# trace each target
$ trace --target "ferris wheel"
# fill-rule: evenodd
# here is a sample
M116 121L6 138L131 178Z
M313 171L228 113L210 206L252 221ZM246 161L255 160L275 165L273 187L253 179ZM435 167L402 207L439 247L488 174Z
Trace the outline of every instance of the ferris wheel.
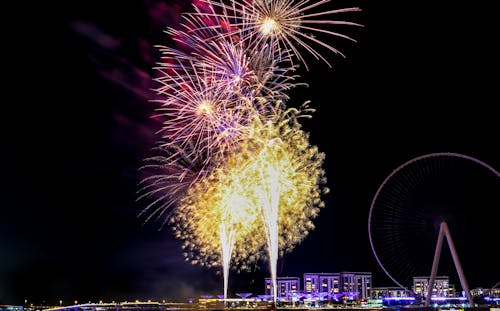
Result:
M500 212L500 173L490 165L473 157L456 153L433 153L417 157L399 166L388 175L377 190L370 207L368 223L369 238L372 250L381 268L391 280L401 288L410 289L415 276L429 276L434 267L436 243L442 222L446 223L457 248L457 252L463 260L463 269L473 286L486 287L491 284L476 284L481 280L487 280L493 284L500 278L500 271L494 248L498 248L500 220L497 216ZM458 270L449 269L451 265L442 264L439 268L440 272L452 274Z

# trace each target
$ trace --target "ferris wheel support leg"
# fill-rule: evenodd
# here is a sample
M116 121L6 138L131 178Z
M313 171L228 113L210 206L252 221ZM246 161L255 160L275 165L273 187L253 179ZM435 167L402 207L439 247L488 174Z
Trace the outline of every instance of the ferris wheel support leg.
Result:
M444 233L443 226L444 222L442 223L441 223L436 246L431 273L429 282L427 292L425 303L425 307L428 307L430 303L434 286L434 283L438 267L442 245Z
M450 250L461 284L463 290L464 290L471 308L474 306L472 297L461 265L453 242L446 222L441 222L440 227L436 249L431 272L425 304L425 307L428 307L430 303L433 289L441 252L444 235L446 237Z
M462 288L465 293L470 305L470 307L474 307L472 296L470 291L461 265L453 242L447 225L444 221L443 223L446 236L452 257L456 268L458 273Z

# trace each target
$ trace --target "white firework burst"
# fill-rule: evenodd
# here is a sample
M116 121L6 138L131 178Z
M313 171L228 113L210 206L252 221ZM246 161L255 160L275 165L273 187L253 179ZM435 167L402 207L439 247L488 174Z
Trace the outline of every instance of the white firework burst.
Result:
M232 0L229 5L220 0L203 0L215 9L211 12L197 12L200 18L211 17L231 22L231 27L226 27L227 36L239 35L240 42L244 42L249 49L260 50L263 44L268 44L282 50L291 51L295 57L307 67L307 63L299 47L305 50L314 57L323 61L331 67L330 63L313 45L318 45L344 57L344 54L330 44L317 38L318 33L355 41L353 38L335 31L323 28L327 25L340 25L363 26L357 23L329 18L335 14L360 11L357 7L321 11L317 9L332 0L322 0L314 2L309 0ZM208 27L200 27L204 29L221 26L215 24Z

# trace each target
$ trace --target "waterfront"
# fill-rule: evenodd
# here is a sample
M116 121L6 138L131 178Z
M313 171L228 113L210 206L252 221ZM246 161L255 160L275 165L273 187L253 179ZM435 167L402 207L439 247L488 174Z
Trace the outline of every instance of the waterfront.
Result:
M256 303L250 300L234 299L225 306L223 302L213 299L213 301L200 303L150 302L130 302L108 303L95 303L79 304L64 306L37 306L33 305L29 306L0 305L0 311L102 311L198 311L202 310L209 311L227 311L231 310L246 311L253 311L257 310L262 311L290 310L299 311L322 310L349 310L353 311L364 310L362 311L389 310L400 311L401 309L409 311L500 311L500 304L482 305L477 305L474 307L468 307L465 305L453 305L449 304L437 305L430 307L425 307L422 305L394 305L390 306L384 305L379 306L359 305L345 305L341 304L335 305L330 304L320 305L313 304L307 305L279 304L276 308L272 303L266 302L262 302ZM234 303L235 300L239 302L238 304Z

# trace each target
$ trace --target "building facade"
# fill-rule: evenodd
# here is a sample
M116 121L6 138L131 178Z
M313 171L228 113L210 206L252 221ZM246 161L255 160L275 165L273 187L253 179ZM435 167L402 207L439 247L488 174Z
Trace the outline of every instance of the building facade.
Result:
M371 272L341 272L339 273L306 273L303 275L304 281L304 294L326 294L338 296L344 295L357 299L364 300L371 297L372 277Z
M432 297L446 298L455 296L454 286L449 284L449 276L435 276L434 286L432 292ZM427 275L422 277L413 277L413 291L417 297L423 298L427 297L430 279Z
M342 291L345 293L351 293L355 294L355 299L361 300L365 300L371 297L372 285L372 276L371 272L340 272L340 278Z
M483 297L496 298L500 298L500 288L476 288L471 290L471 295L474 297Z
M303 275L304 283L304 293L308 294L319 293L323 293L336 294L340 293L340 273L306 273Z
M300 292L300 277L277 277L277 298L281 300L291 301L296 294ZM265 295L273 295L273 286L271 278L265 278Z

